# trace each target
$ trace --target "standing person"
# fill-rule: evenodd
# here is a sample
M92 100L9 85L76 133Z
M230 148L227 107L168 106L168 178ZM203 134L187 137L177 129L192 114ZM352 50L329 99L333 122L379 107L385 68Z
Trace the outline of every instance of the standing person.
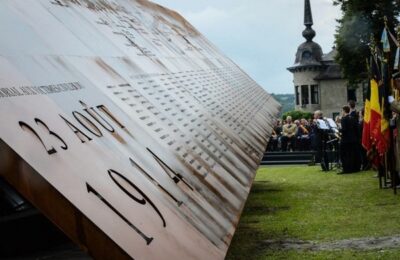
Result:
M314 118L313 122L311 126L311 131L310 135L311 139L311 144L312 148L315 152L315 162L321 164L321 167L323 171L328 171L329 169L329 162L327 154L325 150L326 140L326 135L327 135L324 131L324 130L318 128L317 120L323 120L323 115L322 111L318 110L314 112Z
M295 148L295 144L296 138L295 136L297 129L296 125L292 123L292 118L291 116L287 116L286 121L287 122L282 128L282 138L281 136L282 151L287 151L288 149L288 144L290 144L293 151Z
M360 152L358 144L359 144L358 122L354 116L350 116L350 107L346 105L342 109L341 132L341 141L340 143L341 147L340 151L342 164L343 168L343 173L347 173L358 172L360 169Z
M349 115L354 118L355 118L358 123L359 119L359 114L355 107L356 105L355 101L353 100L349 100L348 103L349 108L350 106L350 110Z
M360 125L359 123L360 119L360 115L358 111L356 110L355 105L356 107L356 102L353 100L349 100L348 103L348 105L350 108L349 116L353 118L357 124L356 123L357 133L357 137L358 143L356 144L358 147L358 151L356 155L355 153L354 164L354 168L361 168L362 160L362 146L361 142L362 136L362 129L360 132Z

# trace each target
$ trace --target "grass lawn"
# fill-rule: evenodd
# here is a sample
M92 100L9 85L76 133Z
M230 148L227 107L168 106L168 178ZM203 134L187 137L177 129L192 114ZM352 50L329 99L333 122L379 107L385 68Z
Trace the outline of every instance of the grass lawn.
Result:
M361 172L356 174L338 175L334 172L322 172L319 167L296 166L294 167L270 167L260 168L228 253L227 259L400 259L400 249L394 249L355 251L349 249L328 251L292 250L271 249L262 241L271 240L297 239L323 243L345 239L400 235L400 195L394 196L392 190L379 190L378 179L374 178L375 172Z

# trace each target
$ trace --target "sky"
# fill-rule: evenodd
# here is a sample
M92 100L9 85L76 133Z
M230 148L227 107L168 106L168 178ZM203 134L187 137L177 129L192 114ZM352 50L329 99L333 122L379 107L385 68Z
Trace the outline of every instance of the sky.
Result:
M293 64L297 47L306 40L302 37L304 14L304 0L298 0L179 0L151 0L154 2L178 12L206 37L212 42L226 55L234 61L243 69L259 84L270 93L293 93L292 74L285 69ZM334 43L334 35L337 24L336 19L340 18L341 13L338 7L332 5L332 0L311 0L311 4L314 21L313 28L316 32L315 42L320 44L324 53L330 52Z

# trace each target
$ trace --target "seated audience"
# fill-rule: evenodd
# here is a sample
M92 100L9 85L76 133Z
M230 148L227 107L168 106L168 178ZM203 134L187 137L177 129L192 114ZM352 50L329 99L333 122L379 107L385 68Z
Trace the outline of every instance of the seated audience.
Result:
M306 119L302 118L304 119L301 119L297 129L296 138L297 136L297 149L301 151L308 151L310 148L311 141L310 140L310 132L311 130Z
M292 119L289 115L286 119L286 123L287 122L282 128L282 134L281 141L282 151L286 151L289 150L288 147L290 144L290 147L293 151L295 148L296 134L297 128L295 124L293 122L292 124Z
M278 146L279 146L282 129L280 120L277 120L272 132L271 137L270 137L267 149L267 151L278 151Z

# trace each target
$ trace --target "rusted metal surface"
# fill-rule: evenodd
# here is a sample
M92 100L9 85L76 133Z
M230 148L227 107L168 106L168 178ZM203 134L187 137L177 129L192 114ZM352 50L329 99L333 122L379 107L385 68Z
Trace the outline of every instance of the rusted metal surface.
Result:
M0 29L2 36L0 43L0 137L9 146L78 210L131 257L149 259L221 259L225 256L272 128L272 121L278 112L278 103L229 59L221 53L177 13L146 1L109 0L0 0ZM96 243L90 242L91 251L96 250ZM30 189L41 189L32 185Z
M74 242L79 245L81 250L89 254L96 259L131 259L128 255L96 226L64 197L19 156L6 144L0 140L0 155L2 159L0 162L0 176L6 178L11 185L18 189L20 193L31 201L36 208L40 208L43 214L53 222L58 227ZM4 251L0 251L0 258L3 257L8 260L9 255L4 255ZM3 232L0 236L3 241L9 240L9 237L3 237ZM4 247L7 242L3 242L0 249ZM24 254L22 247L20 254Z

